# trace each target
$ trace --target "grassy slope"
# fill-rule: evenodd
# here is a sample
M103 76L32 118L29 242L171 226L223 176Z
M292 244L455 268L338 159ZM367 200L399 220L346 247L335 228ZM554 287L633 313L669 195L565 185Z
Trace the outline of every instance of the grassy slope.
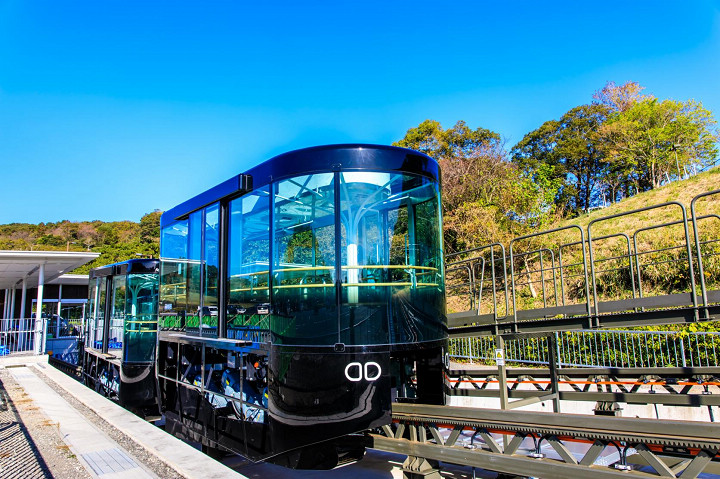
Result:
M607 234L626 233L631 239L637 229L682 220L682 211L676 206L667 206L658 209L627 215L594 223L592 227L593 247L601 301L628 298L631 290L627 270L627 258L601 261L627 254L627 242L619 238L598 241L594 239ZM646 296L685 291L689 291L686 271L687 267L684 245L684 227L680 224L675 226L653 229L639 233L637 251L664 250L658 253L651 253L641 256L642 268L643 292ZM674 182L652 191L645 192L617 203L570 220L564 220L548 229L574 225L579 226L587 233L589 223L606 217L672 201L682 203L690 220L690 204L693 198L699 194L720 188L720 166L683 181ZM558 245L576 242L580 239L578 230L574 228L551 234L525 242L514 243L514 252L528 251L543 246L552 249L558 255ZM543 306L539 274L533 272L534 292L528 287L517 287L516 296L519 309L531 309ZM584 301L584 283L580 276L565 281L567 303L579 303ZM707 285L715 290L720 286L720 256L706 258L705 264ZM720 194L703 199L697 203L698 215L720 214ZM714 219L699 221L701 239L720 238L720 221ZM582 263L579 246L562 249L563 264ZM466 294L448 298L449 311L458 311L468 309ZM565 270L566 277L574 273L579 275L583 272L579 266L572 271ZM527 275L520 274L515 278L518 283L527 282ZM491 312L491 305L483 299L483 312ZM529 264L529 271L538 271L539 264ZM547 298L549 304L554 304L555 296ZM546 281L551 281L551 274L546 274ZM690 222L690 233L692 242L692 226ZM484 297L489 298L487 290Z
M686 206L688 217L690 213L690 204L692 199L699 194L720 189L720 166L685 180L673 182L655 190L642 193L609 206L571 220L562 221L559 226L564 226L572 224L582 226L585 230L591 221L604 217L667 202L677 201ZM618 230L633 231L640 227L667 222L674 221L680 218L679 208L668 207L650 212L627 216L613 220L611 225L598 224L597 234L605 234L611 230ZM698 203L698 214L702 215L711 212L720 213L720 194L703 200Z

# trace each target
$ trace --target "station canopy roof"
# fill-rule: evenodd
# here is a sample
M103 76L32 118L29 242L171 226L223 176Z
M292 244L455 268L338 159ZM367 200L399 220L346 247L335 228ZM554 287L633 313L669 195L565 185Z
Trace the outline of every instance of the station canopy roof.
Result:
M38 285L40 264L45 264L45 277L44 283L48 284L62 275L75 269L97 258L101 253L87 252L37 251L14 251L0 250L0 289L15 288L21 288L23 278L27 278L27 287L32 288Z

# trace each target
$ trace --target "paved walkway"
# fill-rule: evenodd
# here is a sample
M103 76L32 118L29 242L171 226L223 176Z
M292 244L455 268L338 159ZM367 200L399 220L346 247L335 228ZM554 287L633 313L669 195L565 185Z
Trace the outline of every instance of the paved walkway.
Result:
M0 381L0 477L11 479L43 479L52 477L46 463L40 454L25 425L20 418Z
M13 377L35 403L48 416L49 420L56 424L65 443L91 475L103 479L157 479L156 475L146 470L125 450L86 419L55 391L36 375L32 367L18 367L9 370Z
M55 426L70 456L84 466L83 477L106 479L158 479L166 474L156 474L145 464L158 463L172 471L172 476L190 479L244 479L244 476L215 461L209 459L200 451L172 436L91 390L48 364L46 356L17 358L0 357L0 367L5 369L2 375L11 377L27 396L25 400L46 417L45 422ZM44 454L26 432L33 427L24 425L21 418L7 415L13 413L11 408L4 416L0 416L0 440L11 434L18 446L10 464L0 470L0 478L8 479L76 477L73 475L51 475L43 459ZM108 429L113 430L113 437L120 436L124 438L123 444L131 443L136 454L140 451L140 456L135 456L86 417L88 413L97 414ZM85 410L81 412L56 391L55 387L67 394ZM6 444L4 440L0 448L0 467L3 467L3 453Z

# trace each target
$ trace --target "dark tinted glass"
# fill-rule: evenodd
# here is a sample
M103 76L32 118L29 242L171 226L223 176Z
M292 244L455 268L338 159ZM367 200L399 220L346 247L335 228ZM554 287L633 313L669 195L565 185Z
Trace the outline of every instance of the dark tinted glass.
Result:
M341 341L347 344L370 344L403 343L435 340L444 337L444 289L442 267L442 247L440 227L439 193L436 183L422 176L394 173L357 172L341 174L340 191L341 203L342 305L341 324Z
M260 334L269 330L269 313L270 219L270 198L269 189L265 187L230 202L230 213L228 275L228 298L227 325L228 337L233 338L254 340Z
M338 343L338 329L335 280L335 230L334 173L324 173L293 178L276 183L274 191L274 230L272 280L272 308L271 327L274 342L286 344L328 345Z

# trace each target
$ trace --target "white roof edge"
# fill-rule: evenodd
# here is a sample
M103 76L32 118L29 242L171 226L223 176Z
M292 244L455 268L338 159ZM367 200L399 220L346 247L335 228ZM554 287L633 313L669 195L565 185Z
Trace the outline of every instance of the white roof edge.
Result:
M6 250L0 250L0 256L14 257L23 258L23 257L30 258L40 258L44 256L50 258L94 258L92 259L99 257L101 253L95 252L79 252L75 251L71 252L55 251L28 251Z
M85 274L63 274L58 277L46 283L47 284L77 285L87 285L89 281L89 275Z

